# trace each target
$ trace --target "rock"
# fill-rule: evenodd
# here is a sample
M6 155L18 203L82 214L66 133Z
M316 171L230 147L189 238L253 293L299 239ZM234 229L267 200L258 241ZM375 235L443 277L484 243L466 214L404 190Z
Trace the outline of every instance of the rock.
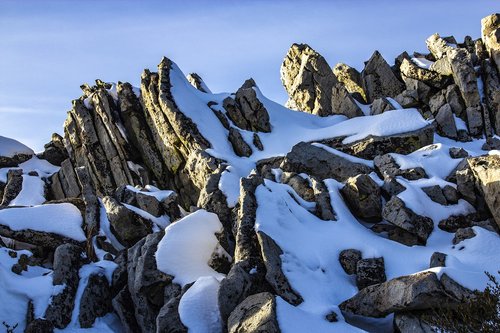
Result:
M393 326L397 332L404 333L434 333L435 331L432 325L422 320L420 316L411 312L397 312L394 316Z
M442 220L438 223L438 227L442 230L449 232L455 232L460 228L470 227L473 223L473 221L476 217L476 215L474 214L470 214L468 215L455 215L449 216L449 217Z
M444 197L443 191L439 185L435 185L433 186L427 187L423 187L422 189L427 195L431 200L442 205L447 205L447 201L445 195Z
M367 100L370 104L372 102L377 98L384 97L395 97L404 90L404 85L395 75L390 67L379 52L376 50L366 64L364 69L361 74L363 81L363 87L366 94Z
M8 154L5 156L0 155L0 168L12 167L16 167L20 164L32 158L34 154L33 150L32 150L23 144L15 140L6 137L0 136L0 140L2 143L12 147L15 147L16 153L12 154Z
M378 284L386 281L386 277L383 257L378 258L361 259L357 262L356 267L356 284L359 290L375 284Z
M459 87L455 84L452 84L447 87L445 93L444 91L444 96L446 100L446 103L450 105L452 112L457 116L465 120L466 118L465 109L466 111L465 103L461 95Z
M419 103L421 103L428 104L432 93L433 88L421 81L407 77L403 76L403 80L405 83L407 92L408 91L412 91L416 92L417 99Z
M386 177L384 177L384 183L382 186L381 191L385 198L388 200L393 196L397 195L407 189L397 181L396 178L389 176Z
M106 210L106 214L110 223L111 230L117 238L119 242L128 247L132 246L145 236L152 232L152 225L150 221L143 218L136 213L130 210L116 201L114 198L108 196L101 199Z
M425 69L418 66L414 63L410 59L404 58L401 63L400 70L403 77L414 79L422 82L429 86L437 89L441 89L445 88L449 80L449 78L440 74L437 72Z
M471 136L473 136L477 137L482 135L483 129L483 122L481 108L480 106L476 107L467 107L466 111L467 123L469 132Z
M447 57L442 57L444 58L438 59L429 67L430 70L446 76L450 76L453 74L450 61Z
M495 137L490 137L486 139L486 141L481 148L483 150L500 150L500 139L499 139Z
M491 119L492 125L497 135L500 135L500 77L496 69L490 60L484 60L481 65L483 86L486 103Z
M325 221L333 221L337 220L336 214L331 204L331 198L328 190L326 186L323 181L316 179L312 178L312 185L314 192L315 197L316 207L315 215L321 219Z
M347 65L343 63L338 63L333 69L333 74L337 77L338 81L342 83L350 94L358 94L362 97L362 101L366 101L366 96L362 86L363 85L361 75L356 69Z
M140 329L135 318L134 307L127 285L126 287L125 285L113 299L112 302L113 309L115 313L119 318L125 333L131 333L140 332Z
M134 309L136 322L143 332L154 332L156 329L156 318L161 308L165 304L164 293L165 287L171 284L173 277L162 272L157 269L155 253L157 249L157 245L164 235L163 231L147 235L128 250L127 260L128 288Z
M259 185L263 184L263 178L258 176L251 176L247 178L241 178L240 183L240 189L239 208L236 213L237 215L235 229L235 243L234 262L236 263L241 261L248 260L253 263L256 260L260 260L260 250L258 247L258 243L257 236L255 232L255 226L256 212L258 204L255 195L255 191Z
M45 313L45 319L49 321L56 327L61 329L66 327L70 323L74 305L75 297L79 282L79 270L81 262L80 257L83 249L77 246L70 244L64 244L57 247L54 254L53 273L52 278L54 286L59 285L64 285L64 289L58 294L52 297L51 301Z
M458 136L457 130L454 117L453 112L449 104L444 104L439 110L436 116L435 121L436 119L438 133L443 136L456 140Z
M36 318L36 319L29 323L24 331L26 333L52 333L54 330L54 325L48 320L40 318Z
M84 220L84 229L88 238L95 236L99 233L100 223L100 210L101 206L91 182L90 175L86 167L79 167L75 170L77 175L82 194L84 205L85 203ZM92 260L96 260L95 254L93 251L89 251L88 255L90 256Z
M340 304L340 308L345 316L353 314L370 317L380 318L397 311L407 311L429 309L435 307L445 307L453 305L458 301L447 293L434 272L424 272L415 274L396 278L380 284L369 286L361 290L353 297Z
M390 178L394 178L400 176L409 180L416 180L427 177L424 169L420 167L413 168L407 169L401 169L393 157L389 153L384 155L376 156L374 159L375 170L379 176L383 179Z
M84 290L80 302L79 317L78 317L81 328L88 328L92 327L96 318L101 317L111 311L111 296L109 284L107 279L103 274L97 273L99 274L91 274L88 279L88 282Z
M256 90L256 85L253 79L249 79L240 87L236 93L235 100L233 101L229 98L224 100L223 104L228 116L239 128L256 132L260 131L265 132L271 132L271 125L269 121L269 114L264 106L257 97Z
M433 222L430 218L421 216L416 214L406 206L402 200L398 196L393 196L384 206L382 212L382 217L387 221L417 236L424 245L429 236L432 232L434 226Z
M445 264L447 255L443 253L438 252L434 252L431 257L430 260L429 268L439 267L443 267L447 266Z
M465 158L469 156L468 152L462 148L452 147L450 148L449 149L449 154L451 158L456 159L461 158Z
M44 159L50 163L57 166L61 166L61 163L69 157L63 142L63 138L57 133L53 133L50 142L44 145L45 150L40 157Z
M375 115L380 114L386 111L394 110L395 108L386 98L383 97L375 99L371 105L371 115Z
M8 206L10 202L16 198L22 190L23 178L23 169L12 169L8 170L7 177L7 182L3 194L3 198L0 206Z
M482 40L485 46L487 51L494 62L496 64L497 70L500 74L500 14L496 13L486 17L481 20L481 26Z
M256 148L261 151L265 150L264 149L264 147L258 134L256 133L254 133L253 136L253 143Z
M343 181L350 177L360 174L366 174L371 172L370 168L363 164L355 163L348 160L342 157L328 152L324 149L305 142L302 142L295 145L287 155L282 163L281 168L285 171L300 173L303 172L311 176L321 179L333 178L339 181Z
M418 91L414 90L404 90L403 92L399 94L394 98L396 102L404 108L415 108L419 106L419 96Z
M340 264L346 273L347 274L351 275L356 273L356 269L358 261L362 260L362 255L361 251L354 249L348 249L346 250L342 250L339 255L339 260Z
M457 204L459 199L458 193L454 186L449 185L445 185L442 189L442 192L448 204Z
M453 49L447 53L447 54L451 64L454 80L461 92L466 108L480 106L480 97L478 89L476 75L470 54L465 49Z
M257 231L257 237L260 245L262 258L263 258L266 269L266 279L272 287L278 296L279 296L289 303L295 306L303 302L302 297L292 288L283 272L281 267L282 265L281 256L283 252L273 239L262 231Z
M241 156L248 157L252 154L252 150L250 146L246 143L241 134L236 128L232 127L229 129L229 133L228 140L229 140L236 155Z
M210 89L208 87L200 76L196 73L191 73L187 75L187 79L193 86L194 87L200 91L206 93L211 93Z
M446 56L448 52L449 52L454 49L453 48L445 39L441 38L439 34L436 33L432 35L426 40L426 45L429 50L437 60L438 60Z
M299 110L321 116L326 116L334 114L343 114L349 117L359 116L363 115L362 111L352 98L343 84L339 82L325 59L317 52L305 44L293 44L290 48L281 67L281 80L290 97L290 101L287 105L293 105Z
M180 318L179 312L178 310L181 296L179 292L179 295L175 297L170 298L163 306L160 310L158 315L156 319L156 333L161 333L165 332L174 333L188 333L188 329L184 326Z
M463 240L472 238L476 236L475 232L474 231L471 227L466 227L468 228L459 228L456 232L454 237L452 241L453 244L455 245L463 241Z
M246 333L255 332L278 333L280 332L276 310L276 298L270 293L265 292L247 297L243 302L239 304L231 314L228 320L228 333Z
M283 172L282 175L282 180L281 178L282 183L286 184L292 187L295 192L302 198L307 201L315 201L315 194L310 180L300 175L293 172Z
M457 189L463 197L479 210L489 210L497 224L500 226L500 182L498 181L500 172L500 156L496 155L487 155L474 158L468 158L463 169L457 171Z
M144 211L145 211L152 215L156 217L162 216L164 212L163 207L156 197L146 194L138 192L137 192L135 196L137 203L137 207Z
M372 222L377 222L381 220L381 212L382 208L381 193L380 189L373 179L369 176L365 174L361 174L347 179L346 184L341 190L342 195L351 209L351 212L360 219Z

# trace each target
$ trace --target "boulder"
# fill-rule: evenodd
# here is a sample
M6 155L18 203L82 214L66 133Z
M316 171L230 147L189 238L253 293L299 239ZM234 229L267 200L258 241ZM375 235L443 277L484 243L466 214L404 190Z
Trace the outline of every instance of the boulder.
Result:
M497 135L500 135L500 77L496 69L490 60L484 60L481 65L482 74L482 78L486 103L494 130Z
M387 221L417 236L420 241L425 244L427 239L432 232L434 227L433 221L430 218L418 215L410 209L406 207L405 203L397 196L393 196L384 206L382 212L382 217Z
M281 67L281 80L290 97L288 105L302 111L322 116L326 116L334 114L343 114L349 117L361 116L363 113L343 84L339 82L325 59L318 53L306 44L293 44L290 48Z
M101 317L111 311L111 295L109 283L107 279L103 274L98 273L89 275L87 284L84 289L80 303L79 315L78 317L81 328L88 328L92 327L96 318Z
M359 260L356 264L356 284L359 290L360 290L369 286L381 283L386 281L385 269L383 256L379 258L373 258L363 259Z
M394 158L389 153L384 155L379 155L374 158L374 162L375 170L379 176L383 179L390 178L394 178L400 176L409 180L416 180L427 177L424 169L420 167L405 169L401 169Z
M432 54L437 60L441 59L445 57L449 51L453 50L453 46L450 46L448 42L438 34L436 33L427 38L426 43L427 47Z
M54 330L54 325L48 320L40 318L36 318L28 324L24 331L26 333L52 333Z
M466 227L468 228L459 228L456 232L452 241L453 244L455 245L463 241L464 240L472 238L476 236L475 232L474 231L471 227Z
M494 62L496 64L497 70L500 74L500 14L496 13L486 17L481 20L481 26L482 40L487 51Z
M208 87L200 76L196 73L191 73L187 75L187 79L191 85L200 91L206 93L211 93L210 89Z
M106 214L110 223L111 230L121 244L128 247L132 246L145 236L152 232L152 224L150 221L143 218L136 213L130 210L111 197L107 196L101 199L106 210Z
M437 125L437 130L440 135L456 140L458 137L457 127L456 126L454 117L453 112L449 104L444 104L438 111L435 118Z
M243 302L239 304L231 314L228 320L228 333L247 333L254 332L279 333L280 331L276 310L276 301L275 296L267 292L257 294L247 297Z
M452 49L447 53L452 69L454 80L461 92L466 107L477 107L481 103L477 83L476 74L472 63L471 56L465 49Z
M252 154L252 150L250 146L246 143L241 134L240 131L233 127L232 126L229 130L229 134L228 139L231 144L233 149L236 154L237 155L243 157L248 157Z
M63 139L58 133L53 133L50 142L44 145L44 151L40 157L46 160L53 165L60 166L62 162L68 158L68 154L64 145Z
M326 186L323 181L313 178L311 180L315 198L316 206L315 215L321 219L325 221L333 221L337 220L336 214L331 204L331 198L328 190Z
M363 164L355 163L335 154L329 153L324 149L305 142L300 142L294 146L290 152L286 156L280 167L285 171L300 173L304 172L309 175L321 179L333 178L339 181L343 181L350 177L360 174L366 174L371 172L370 168Z
M447 255L443 253L439 252L434 252L431 257L430 259L429 268L440 267L445 267L446 259Z
M279 296L289 303L295 306L303 302L302 298L291 286L282 270L282 263L281 256L283 252L273 239L262 231L258 231L257 234L262 256L266 270L266 279L275 292Z
M23 169L9 169L7 175L7 181L3 193L3 197L0 206L8 206L10 202L16 198L22 190L23 180Z
M364 69L361 74L363 81L363 87L366 94L367 100L369 103L373 102L376 98L385 97L395 97L404 90L404 85L396 76L389 65L378 51L375 51L366 64Z
M340 308L344 315L358 315L379 318L384 317L393 312L429 309L435 307L443 307L455 305L458 301L446 292L435 273L431 272L423 272L421 273L399 277L380 284L369 286L361 290L353 297L340 304Z
M371 111L371 115L375 115L380 114L386 111L394 110L395 109L393 105L387 99L387 98L382 97L374 100L370 107Z
M354 177L348 178L344 187L340 190L346 202L351 209L351 212L357 217L363 220L373 222L377 222L381 220L382 203L381 196L381 191L379 187L371 177L365 174L361 174Z
M292 187L295 192L302 198L307 201L314 201L315 199L314 189L312 187L312 181L301 175L294 172L282 172L282 182Z
M45 319L51 322L56 327L61 329L66 327L71 321L75 298L76 293L80 279L79 275L79 271L81 263L81 254L83 249L77 246L70 244L65 244L58 246L54 253L53 274L52 278L54 286L63 284L64 288L60 293L52 297L51 301L45 313Z
M363 89L363 85L361 75L355 68L351 67L346 64L342 63L338 63L333 69L333 74L337 77L338 81L342 83L350 94L358 94L361 96L362 102L366 101L366 95Z
M417 80L424 83L429 86L433 88L440 89L445 88L449 80L449 78L440 74L437 72L425 69L418 66L414 63L410 59L404 58L400 66L400 70L403 78L408 78Z
M265 107L258 98L255 89L256 89L256 85L253 79L249 79L240 87L236 93L235 100L236 104L232 108L226 109L228 117L240 128L257 132L259 131L264 132L271 132L271 125L269 121L269 115Z
M428 187L423 187L422 189L427 195L431 200L442 205L447 205L447 200L443 193L443 191L439 185L436 185Z
M340 264L345 272L350 275L355 274L356 272L357 263L362 259L362 255L361 251L354 249L349 249L345 250L342 250L339 255L339 260Z

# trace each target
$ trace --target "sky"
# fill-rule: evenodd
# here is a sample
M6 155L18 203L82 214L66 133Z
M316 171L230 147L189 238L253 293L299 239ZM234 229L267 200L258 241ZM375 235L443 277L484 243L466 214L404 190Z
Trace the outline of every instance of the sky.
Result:
M15 138L40 152L54 131L62 134L67 111L71 109L71 100L82 95L79 86L83 83L93 83L96 78L109 82L127 81L138 87L143 68L155 69L162 56L168 56L186 73L195 72L200 74L213 92L235 92L247 78L253 77L265 96L284 104L288 96L280 82L279 68L291 43L307 43L324 56L332 67L340 61L362 70L364 61L369 59L374 50L379 50L390 64L401 51L426 51L425 38L438 31L442 36L453 35L461 42L467 34L475 38L480 37L480 18L500 10L500 0L416 0L248 1L207 1L51 0L0 0L0 135Z

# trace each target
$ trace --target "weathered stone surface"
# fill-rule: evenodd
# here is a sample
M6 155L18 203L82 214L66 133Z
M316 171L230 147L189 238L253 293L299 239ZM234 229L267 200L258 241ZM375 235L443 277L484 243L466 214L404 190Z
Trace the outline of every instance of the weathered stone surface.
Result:
M386 111L394 110L395 109L391 103L387 100L387 98L382 97L380 98L375 99L371 105L371 115L375 115L380 114Z
M421 103L428 104L431 96L432 94L433 88L421 81L404 76L403 75L403 80L405 83L407 92L408 91L412 91L416 92L418 102Z
M445 87L449 80L449 78L438 73L433 71L422 68L418 66L414 63L410 59L404 58L401 64L400 68L401 74L405 77L417 80L423 82L429 86L437 89L441 89Z
M437 130L440 135L451 138L456 140L458 137L457 129L456 126L455 121L451 107L449 104L444 104L438 111L435 119L437 124Z
M30 159L35 154L33 153L18 153L20 154L16 154L13 156L1 156L0 154L0 168L11 167L15 167L24 162Z
M237 90L234 101L230 98L226 98L223 103L223 107L226 109L227 115L239 128L249 130L256 132L260 131L263 132L271 132L271 125L269 121L269 115L266 109L257 96L255 89L256 89L256 85L253 79L249 79Z
M366 174L371 172L370 168L363 164L355 163L337 155L329 153L324 149L305 142L301 142L294 146L291 151L286 156L281 166L282 170L299 173L303 172L320 179L332 178L339 181L343 181L350 177L360 174Z
M326 186L323 181L313 178L311 180L315 198L316 208L315 215L321 219L327 221L333 221L337 220L336 214L331 204L331 198L328 190Z
M486 103L494 130L497 135L500 135L500 79L499 74L494 66L490 60L484 60L481 65L482 73L482 78Z
M413 168L407 169L401 169L393 157L389 154L377 156L374 159L375 170L380 177L384 179L389 178L393 178L397 176L401 176L409 180L415 180L428 177L427 176L424 169L420 167Z
M352 94L358 94L362 97L362 101L366 101L366 95L363 89L363 85L361 75L356 69L347 65L343 63L338 63L333 69L333 73L337 78L339 82L343 83L348 92Z
M358 261L362 260L362 255L361 251L354 249L348 249L346 250L342 250L339 255L339 260L340 264L346 273L347 274L351 275L356 273L356 269Z
M69 157L63 142L63 138L57 133L53 133L51 137L51 141L44 145L44 151L40 157L46 160L53 165L60 166L63 161Z
M40 318L36 318L28 324L24 331L26 333L52 333L54 330L54 325L48 320Z
M170 298L163 306L160 310L156 319L156 333L188 333L188 329L184 326L180 318L178 309L180 301L181 295L179 294L178 296Z
M397 332L402 333L434 333L435 331L431 324L429 324L424 321L417 315L410 312L401 312L399 313L395 313L394 318L394 327Z
M460 90L465 103L466 107L477 107L480 103L480 97L478 89L476 75L470 54L465 49L452 49L447 53L451 64L454 80Z
M187 78L191 85L202 92L207 93L211 93L210 89L208 87L200 76L196 73L191 73L187 75Z
M81 327L84 328L88 328L92 327L96 318L101 317L111 311L111 296L109 284L107 278L102 274L91 274L88 279L88 282L85 288L81 299L78 319Z
M161 204L156 197L146 194L138 192L135 197L137 202L137 206L141 209L156 217L163 215L163 208Z
M423 187L422 189L427 195L433 201L442 205L447 205L447 201L445 195L444 197L443 191L439 185L435 185L433 186L427 187Z
M359 291L354 297L341 303L340 307L344 315L354 314L364 316L380 318L397 311L405 311L427 309L434 307L445 307L457 302L457 300L447 294L434 272L424 272L412 275L399 277L380 284L367 287Z
M468 157L469 155L467 151L462 148L452 147L449 150L449 154L451 158L455 159Z
M0 206L8 206L11 201L15 199L22 190L23 178L23 171L20 169L10 169L7 174L7 182L5 188L3 192L3 197Z
M361 116L362 112L348 92L344 85L339 82L325 59L317 52L305 44L293 44L290 48L281 67L281 80L290 97L289 106L294 106L296 109L321 116L327 116L333 114L343 114L349 117Z
M231 144L234 151L238 156L248 157L252 154L252 150L250 146L246 143L241 134L236 128L232 127L229 130L229 134L228 139Z
M450 185L446 185L442 188L442 192L448 204L457 204L459 199L458 192L455 187L454 187Z
M411 210L405 206L404 202L399 197L395 196L383 206L382 217L389 222L417 236L422 243L425 243L432 231L434 226L433 222L430 218L421 216L416 214Z
M470 135L473 136L477 137L482 135L483 131L483 121L482 117L481 106L476 106L478 107L467 107L466 112L467 123Z
M140 332L140 329L135 318L134 307L129 291L127 286L124 286L122 290L113 298L112 303L113 309L115 313L119 318L125 333L131 333Z
M45 313L45 319L49 320L55 327L63 329L70 323L74 304L75 296L79 282L79 270L81 262L80 257L83 249L77 246L70 244L64 244L57 247L54 254L53 273L53 285L64 285L63 291L53 297Z
M345 186L341 190L342 195L350 208L352 213L359 218L371 222L377 222L381 220L382 203L381 198L381 192L379 187L371 177L365 174L361 174L347 179Z
M481 20L481 24L482 40L487 51L494 62L496 64L497 70L500 74L500 14L496 13L486 17Z
M315 196L314 190L312 187L312 182L308 179L299 174L292 172L282 172L281 179L282 183L286 184L292 187L298 195L302 198L307 201L315 201Z
M385 97L395 97L404 90L404 84L396 77L391 68L387 63L379 52L376 50L366 64L362 73L364 91L366 92L367 101L371 104L376 98Z
M453 244L455 245L463 241L464 240L472 238L476 236L475 232L474 231L471 227L466 227L468 228L459 228L456 232L454 237L452 241Z
M455 232L460 228L464 228L472 226L474 223L474 219L477 219L476 214L470 214L468 215L455 215L449 216L449 217L442 220L438 223L438 227L442 230L449 232Z
M262 231L258 231L257 234L261 250L261 254L266 268L266 279L273 288L277 295L293 305L297 305L303 302L302 298L292 287L289 283L281 268L282 265L281 256L283 252L273 239Z
M383 256L379 258L373 258L363 259L359 260L356 264L356 284L359 290L375 284L378 284L386 281L385 269Z
M440 267L445 267L445 264L447 255L443 253L438 252L434 252L431 257L430 259L429 268Z
M231 314L228 320L228 333L247 333L254 332L279 333L280 331L276 311L276 301L274 295L266 292L247 297L243 302L239 304Z
M119 242L128 247L132 246L148 234L152 232L152 225L150 221L143 218L119 203L113 198L108 196L101 199L106 210L106 214L110 223L111 230L117 238Z

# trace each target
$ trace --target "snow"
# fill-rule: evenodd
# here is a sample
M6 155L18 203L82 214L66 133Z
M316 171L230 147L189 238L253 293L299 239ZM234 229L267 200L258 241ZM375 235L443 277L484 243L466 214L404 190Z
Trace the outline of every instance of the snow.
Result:
M415 57L411 58L412 62L414 63L418 66L425 69L429 70L431 66L434 62L429 60L425 58L418 58Z
M371 168L374 168L374 164L373 161L368 160L360 158L347 154L336 149L330 147L323 144L317 143L313 143L312 145L323 149L330 153L334 154L345 159L354 163L357 163L365 165Z
M166 215L165 215L158 217L154 216L151 214L132 205L127 204L123 203L124 206L142 217L154 223L154 226L158 229L153 231L155 231L155 232L160 230L159 228L163 229L167 227L170 223L170 218Z
M13 208L0 210L0 224L7 226L13 230L17 231L29 229L37 231L52 233L66 237L82 242L86 240L82 227L83 220L80 211L73 205L69 203L61 203L57 204L51 204L20 208Z
M239 185L240 177L232 166L229 166L222 172L220 181L218 185L219 189L226 195L228 207L231 208L235 207L238 201L240 193L240 187ZM239 186L235 186L236 183Z
M44 268L33 266L28 266L28 271L18 275L12 272L11 268L17 261L21 254L25 254L31 256L30 252L25 250L21 251L17 251L17 258L12 258L8 253L13 250L5 248L0 248L0 316L0 322L4 322L11 326L18 324L16 331L23 332L26 325L26 316L29 299L33 302L35 316L39 317L43 316L51 296L56 294L63 290L60 286L52 286L52 280L51 271Z
M213 277L219 280L223 279L224 275L213 270L208 264L214 251L217 247L218 241L215 235L222 230L222 226L216 214L210 213L204 210L199 210L169 225L165 230L165 235L159 243L156 255L156 260L158 269L167 274L174 276L173 282L184 286L194 281L203 276L208 276Z
M30 206L39 205L46 201L44 196L45 188L45 184L39 177L26 175L22 175L23 180L22 183L22 188L20 192L17 197L12 200L9 204L9 206Z
M175 193L174 191L168 190L161 190L151 185L147 185L145 186L145 190L141 190L137 188L127 184L126 188L136 193L140 193L146 195L154 197L160 202L171 196L171 195Z
M112 244L114 248L120 251L126 248L119 242L111 231L111 228L110 223L107 217L106 211L101 199L99 199L100 207L99 215L100 217L100 234L106 236L108 241Z
M222 322L219 311L218 298L218 292L220 283L214 276L204 276L197 279L196 281L181 298L178 309L181 321L188 329L190 333L215 333L222 332Z
M33 155L34 151L30 148L18 141L7 137L1 136L0 137L0 156L9 157L13 157L16 155L20 154Z
M425 246L415 246L409 247L385 238L373 232L357 221L342 199L339 189L344 185L334 180L326 180L332 204L339 221L324 222L306 210L290 196L288 186L266 180L264 185L258 187L256 193L258 204L255 229L263 231L273 238L283 251L282 260L282 268L293 288L305 299L296 309L289 309L288 318L295 318L300 315L308 317L311 323L309 327L322 327L326 324L322 316L336 308L341 302L355 295L358 291L354 280L343 271L338 261L338 255L343 249L354 248L362 251L364 258L384 256L387 279L427 270L432 253L436 251L448 254L447 267L440 269L461 284L471 288L484 288L488 279L483 270L498 271L498 259L496 255L500 249L500 236L484 229L474 228L478 236L460 244L466 246L461 250L452 244L453 233L447 233L435 227ZM470 206L464 202L446 207L433 205L430 200L420 202L422 211L417 212L432 217L435 222L449 214L468 211ZM404 200L415 191L422 191L410 181L404 184L408 189L400 195ZM286 323L291 321L298 326L299 320L282 320L280 322L284 332L295 332L294 328ZM334 328L347 325L339 315L339 322L331 324ZM426 197L423 193L415 193L419 200ZM341 330L348 331L355 330L350 327ZM439 217L436 212L442 210Z
M49 177L60 169L60 167L55 166L50 163L46 160L40 159L36 156L33 156L32 158L22 163L17 167L11 168L0 168L0 182L7 182L7 174L10 169L21 169L26 174L32 171L38 172L39 177L45 178Z

